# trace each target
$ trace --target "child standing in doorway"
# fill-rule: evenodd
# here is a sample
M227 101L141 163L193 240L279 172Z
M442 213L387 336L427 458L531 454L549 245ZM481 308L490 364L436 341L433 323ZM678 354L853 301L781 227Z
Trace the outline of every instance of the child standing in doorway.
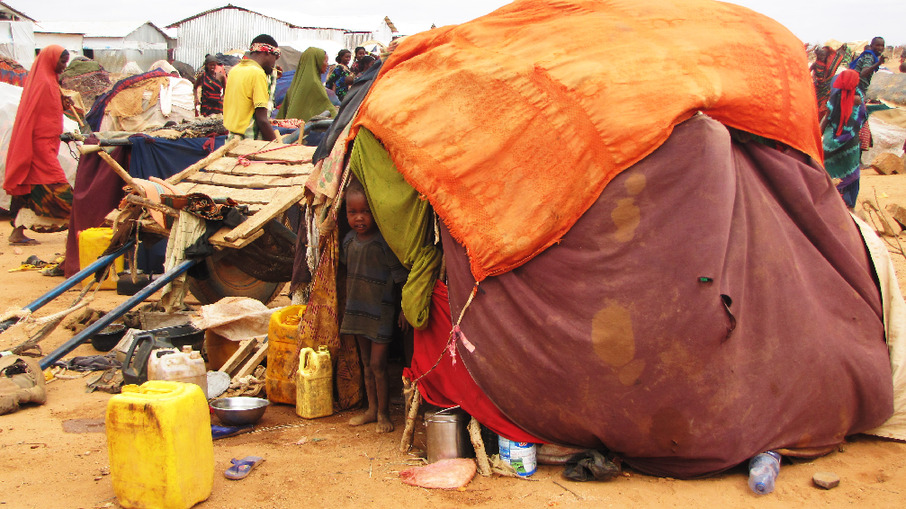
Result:
M362 184L353 178L347 189L346 196L347 219L352 229L343 239L341 260L347 265L347 286L346 303L340 333L354 335L358 345L363 368L368 407L364 413L355 416L348 422L352 426L358 426L377 421L376 430L382 433L390 432L394 429L389 414L389 385L387 367L388 352L392 337L399 293L396 287L406 281L408 274L382 236L375 223ZM397 320L402 329L408 329L405 319L401 313Z

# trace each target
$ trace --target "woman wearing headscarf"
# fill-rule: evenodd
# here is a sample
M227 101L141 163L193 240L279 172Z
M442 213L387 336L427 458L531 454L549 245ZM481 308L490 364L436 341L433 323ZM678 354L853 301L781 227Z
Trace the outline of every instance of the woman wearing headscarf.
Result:
M351 60L351 52L347 49L341 49L335 59L337 64L330 73L326 81L325 86L335 92L339 101L343 101L347 93L352 81L352 73L348 66Z
M34 62L24 85L11 135L3 187L12 198L11 210L14 229L8 240L10 244L29 244L38 242L24 236L24 226L15 224L16 214L23 208L31 209L38 215L68 220L71 211L72 191L58 159L63 123L64 102L59 84L59 76L65 69L70 54L59 45L50 45L41 50Z
M858 88L860 77L859 73L848 68L834 80L829 100L827 104L828 114L822 122L823 144L825 159L825 168L833 180L845 203L850 209L854 208L859 189L860 165L860 147L859 132L867 117L867 113L862 92Z
M336 108L330 101L320 77L327 67L327 54L323 49L310 47L302 53L294 76L277 116L282 119L291 118L307 121L313 117L326 112L331 118L336 115Z
M812 65L813 80L817 98L818 114L819 122L827 113L827 103L830 97L831 87L831 82L836 74L837 70L848 51L847 45L843 44L839 49L835 50L830 47L825 45L816 51L816 60Z

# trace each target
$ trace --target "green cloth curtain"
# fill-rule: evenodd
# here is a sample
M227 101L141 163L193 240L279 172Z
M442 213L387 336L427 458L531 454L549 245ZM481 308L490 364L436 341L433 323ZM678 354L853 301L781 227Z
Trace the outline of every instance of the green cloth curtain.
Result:
M326 110L330 112L330 117L336 116L337 111L327 96L326 90L320 78L320 69L324 62L326 52L319 48L310 47L301 54L295 74L278 113L277 118L283 119L288 118L299 119L307 121Z
M350 156L350 168L364 187L369 204L377 225L388 244L400 261L410 272L402 291L402 309L409 322L416 328L423 329L428 322L432 291L437 278L442 258L441 248L433 244L433 210L428 201L420 198L419 194L403 177L397 170L387 151L369 130L361 128L356 136Z

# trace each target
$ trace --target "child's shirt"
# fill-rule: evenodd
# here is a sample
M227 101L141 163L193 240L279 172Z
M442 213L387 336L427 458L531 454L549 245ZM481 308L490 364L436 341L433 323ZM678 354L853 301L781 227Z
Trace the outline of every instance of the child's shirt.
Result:
M396 306L393 289L394 283L405 283L408 273L391 250L379 231L366 241L362 242L358 239L355 231L351 231L344 237L341 259L347 266L346 304L340 333L361 335L379 343L389 343L392 339Z

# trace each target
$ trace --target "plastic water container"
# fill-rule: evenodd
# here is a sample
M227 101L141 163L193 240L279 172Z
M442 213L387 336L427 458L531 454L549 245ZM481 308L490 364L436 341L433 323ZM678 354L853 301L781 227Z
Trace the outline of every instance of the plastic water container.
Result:
M773 451L768 451L754 456L749 463L749 474L748 485L753 492L758 495L764 495L770 493L774 490L776 477L778 476L780 468L780 455Z
M78 233L79 265L81 270L95 262L109 246L113 236L113 230L110 228L100 228L89 228ZM101 289L109 289L116 290L117 283L117 279L116 275L124 270L124 258L121 256L114 260L114 274L108 274L107 278L100 286ZM92 276L82 281L82 287L86 286L94 280Z
M165 380L192 383L200 386L207 398L208 393L207 386L207 373L204 361L199 352L187 345L182 347L182 352L175 348L165 348L153 350L150 355L148 365L148 380Z
M298 342L298 329L301 317L305 313L306 305L291 305L278 310L271 314L268 330L268 345L266 379L265 386L268 399L273 402L295 405L296 401L296 381L291 370L292 361L296 354Z
M111 397L106 410L106 433L112 482L117 501L124 508L147 508L186 509L208 498L212 491L214 476L214 457L209 410L205 396L198 385L169 381L149 381L140 386L127 385L122 388L122 393Z
M296 387L296 413L301 417L309 419L328 416L333 414L333 373L329 349L325 345L321 345L317 351L307 347L300 350L299 365Z

